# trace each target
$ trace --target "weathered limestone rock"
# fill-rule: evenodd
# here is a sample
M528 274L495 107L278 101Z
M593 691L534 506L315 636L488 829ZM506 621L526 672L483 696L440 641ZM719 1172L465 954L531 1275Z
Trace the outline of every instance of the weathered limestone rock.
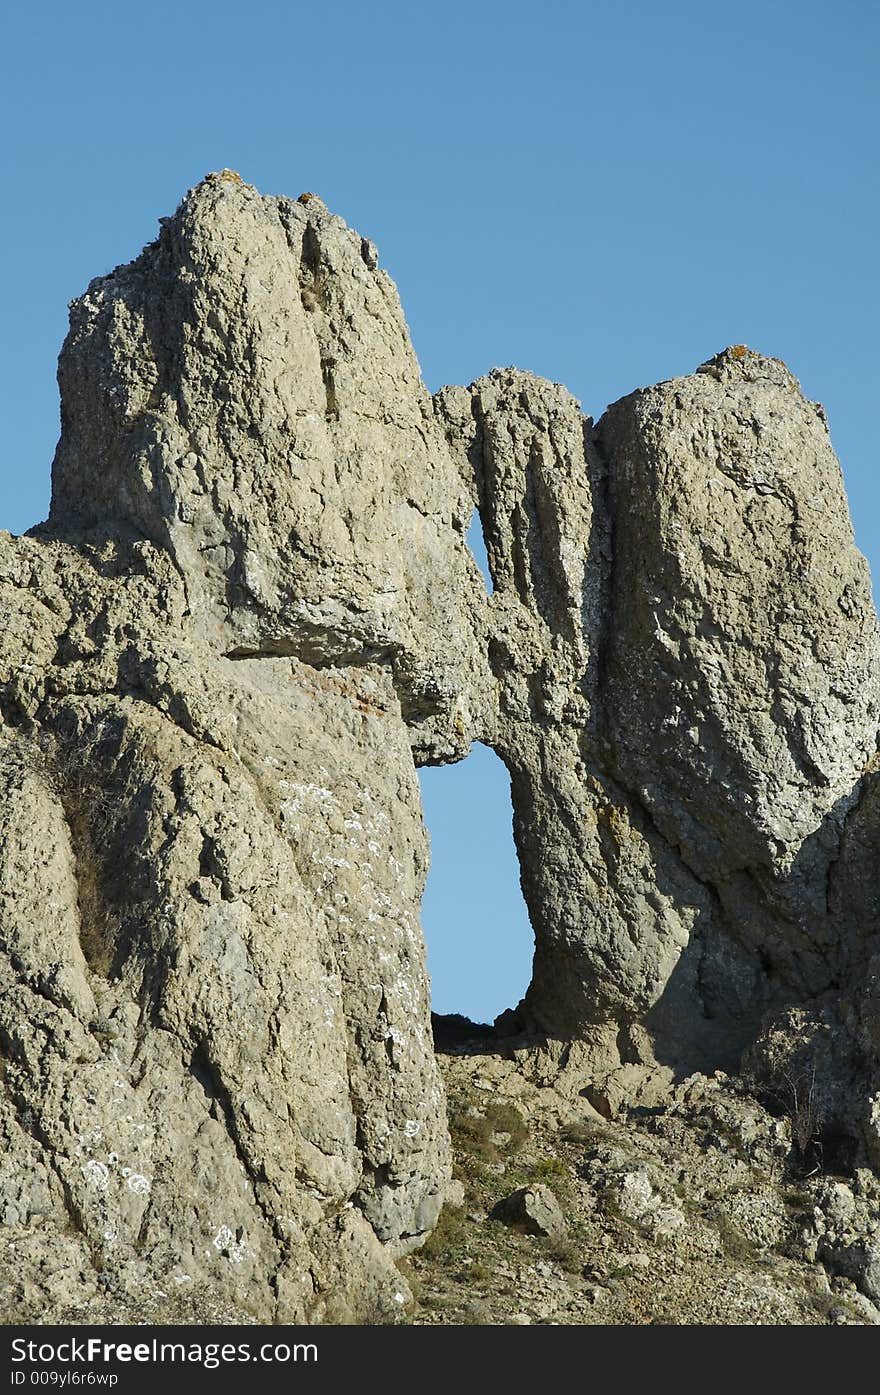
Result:
M136 261L95 282L74 306L59 371L63 411L49 520L23 539L0 534L0 1278L4 1318L281 1321L389 1318L408 1298L394 1261L427 1236L450 1186L444 1096L434 1057L419 907L428 862L415 765L461 759L477 738L495 746L510 770L523 885L536 933L535 978L512 1023L551 1038L524 1049L608 1117L668 1092L673 1078L746 1060L762 1090L809 1077L818 1104L803 1149L830 1130L846 1138L856 1160L880 1164L876 739L880 674L876 620L823 416L780 363L740 349L613 405L595 429L565 389L511 369L428 398L394 289L373 248L315 199L264 198L226 170L194 189ZM495 586L489 598L464 537L478 503ZM617 1201L655 1213L651 1179L634 1171Z
M444 1100L434 1061L419 908L428 859L413 759L461 756L488 690L480 636L480 576L463 540L473 503L433 419L392 284L357 237L320 205L268 199L227 175L204 181L136 262L95 283L74 307L60 369L64 411L49 522L27 539L0 539L0 780L0 940L4 956L0 1035L5 1085L0 1114L9 1145L0 1190L8 1224L29 1227L32 1251L20 1284L18 1250L5 1257L15 1313L46 1316L93 1301L97 1281L112 1286L120 1318L148 1310L154 1290L192 1298L183 1312L246 1311L263 1320L379 1316L399 1310L407 1290L392 1261L430 1231L450 1176ZM76 1238L74 1259L51 1239L62 1228Z
M566 1227L565 1218L554 1193L550 1187L541 1183L526 1187L521 1187L497 1203L492 1213L493 1217L514 1228L529 1234L559 1239L565 1235Z
M350 1289L361 1308L371 1289L401 1289L379 1240L394 1254L429 1229L439 1209L448 1168L443 1101L433 1064L418 907L427 861L412 760L393 685L381 667L323 671L292 658L230 660L149 644L144 610L131 615L144 639L139 685L92 696L88 673L43 673L43 688L16 697L16 675L3 665L12 712L31 702L35 716L1 728L4 789L0 905L7 962L2 1020L6 1097L35 1127L66 1215L107 1263L134 1249L159 1282L198 1283L267 1317L317 1312Z
M136 261L93 283L71 311L71 329L61 357L62 433L55 459L49 529L54 535L79 537L91 528L130 531L168 550L185 580L191 627L215 653L292 654L316 665L390 663L417 751L426 759L465 755L483 660L470 595L480 577L464 540L474 503L438 432L392 281L376 264L376 250L311 195L305 202L265 197L226 171L198 185Z
M495 592L490 603L490 657L501 694L493 742L511 771L516 833L527 901L536 931L535 974L519 1019L563 1037L589 1036L634 1065L656 1058L682 1069L733 1067L768 1015L836 988L865 956L869 863L863 855L874 821L845 838L847 816L856 821L877 741L878 639L867 568L854 546L840 474L820 407L805 401L785 365L737 347L692 375L635 393L610 408L595 430L566 390L514 370L497 371L466 389L444 389L436 401L449 438L475 471Z
M605 1049L613 1051L619 1023L644 1013L659 999L700 916L709 912L709 896L608 769L603 704L611 597L612 537L606 502L608 473L577 402L563 389L517 371L497 371L469 389L446 389L437 400L452 441L459 440L478 477L487 549L495 587L490 609L490 657L501 692L493 743L511 772L516 838L521 860L523 887L536 933L535 975L527 998L528 1020L562 1038L611 1024Z
M856 1175L854 1188L838 1180L822 1179L808 1232L809 1239L828 1269L854 1281L866 1297L874 1301L880 1300L880 1188L876 1175L860 1169Z
M841 477L821 410L801 397L797 382L780 362L731 349L693 377L646 390L612 407L598 428L599 443L615 463L609 473L616 567L630 583L610 632L608 690L609 733L615 769L701 881L711 883L734 937L750 957L760 956L762 972L799 996L818 991L838 975L841 929L828 915L825 874L837 858L844 819L860 795L863 775L875 750L878 713L878 638L867 567L854 546Z

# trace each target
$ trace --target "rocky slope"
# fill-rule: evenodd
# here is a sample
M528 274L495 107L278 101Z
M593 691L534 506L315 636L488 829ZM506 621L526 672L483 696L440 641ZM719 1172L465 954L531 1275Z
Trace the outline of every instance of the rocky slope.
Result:
M865 1177L880 1164L880 1020L876 914L878 627L823 415L780 362L734 347L685 377L625 397L594 427L565 389L511 369L431 398L423 386L395 290L373 247L311 196L266 199L227 170L193 189L150 247L74 301L59 370L63 415L49 520L23 539L0 533L0 1268L9 1319L391 1320L410 1304L401 1263L429 1237L453 1185L444 1086L433 1047L419 908L428 859L415 766L464 758L475 739L493 745L510 769L517 845L536 942L533 984L499 1028L553 1058L602 1117L634 1106L689 1112L681 1081L746 1070L753 1090L791 1121L793 1153ZM478 507L495 585L489 598L464 536ZM873 1254L862 1180L847 1243Z
M417 1324L686 1325L878 1325L880 1317L880 1179L868 1168L845 1178L829 1174L799 1153L792 1117L762 1109L741 1082L722 1073L690 1076L670 1090L642 1091L641 1100L600 1113L580 1094L581 1074L545 1044L513 1039L501 1048L486 1035L469 1039L462 1025L441 1048L459 1189L424 1248L402 1263L417 1299L411 1320Z

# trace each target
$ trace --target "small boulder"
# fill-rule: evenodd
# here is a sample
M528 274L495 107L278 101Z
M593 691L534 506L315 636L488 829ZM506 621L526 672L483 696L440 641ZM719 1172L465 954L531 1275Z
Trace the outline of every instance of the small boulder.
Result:
M555 1239L560 1238L566 1233L566 1223L557 1199L551 1189L544 1185L538 1184L520 1188L498 1202L491 1214L491 1218L499 1220L510 1227L529 1234L549 1237Z

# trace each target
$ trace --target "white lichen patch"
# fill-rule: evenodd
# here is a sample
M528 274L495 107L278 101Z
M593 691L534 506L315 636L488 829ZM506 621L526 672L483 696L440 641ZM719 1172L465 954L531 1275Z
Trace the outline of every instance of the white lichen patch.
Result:
M231 1229L227 1226L223 1224L218 1230L213 1240L213 1245L218 1252L222 1252L235 1243L235 1236Z
M107 1191L109 1180L109 1170L105 1164L94 1159L91 1159L81 1167L81 1172L86 1182L96 1191L103 1192Z
M218 1230L213 1240L213 1245L216 1251L225 1257L233 1264L237 1265L242 1263L249 1253L249 1248L245 1241L237 1239L236 1235L228 1225L222 1225Z

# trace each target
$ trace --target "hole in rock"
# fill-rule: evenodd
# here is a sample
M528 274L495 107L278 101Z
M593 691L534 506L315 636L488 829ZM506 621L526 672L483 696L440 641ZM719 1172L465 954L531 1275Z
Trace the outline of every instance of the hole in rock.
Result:
M467 544L485 580L487 593L491 595L494 591L494 586L491 575L479 511L475 509L468 530L466 537Z
M501 759L487 747L475 744L469 756L459 764L419 769L425 820L431 840L431 865L421 911L432 985L432 1011L438 1015L460 1014L476 1023L490 1023L507 1008L516 1008L531 979L534 938L520 886L518 861L513 839L510 779Z

